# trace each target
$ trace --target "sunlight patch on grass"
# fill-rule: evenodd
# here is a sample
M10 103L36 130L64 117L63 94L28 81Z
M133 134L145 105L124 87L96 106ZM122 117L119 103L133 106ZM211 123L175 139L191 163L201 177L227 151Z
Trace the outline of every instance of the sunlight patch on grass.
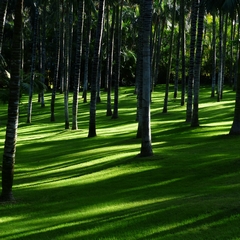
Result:
M125 168L122 167L116 168L103 169L96 172L89 173L85 174L81 172L82 164L77 165L66 168L59 169L48 171L47 167L45 171L35 171L37 172L25 171L31 174L22 173L15 176L20 180L21 178L38 177L39 175L39 179L33 182L21 183L15 186L15 188L35 188L39 190L67 186L70 184L71 186L78 185L82 185L109 180L109 181L113 178L121 176L127 177L127 176L132 174L159 168L158 166L148 166ZM62 179L61 175L53 175L59 173L63 173L69 170L75 170L77 173L72 176L70 174L67 178L65 177ZM133 154L131 153L127 153L124 155L125 157ZM98 162L102 163L101 161Z
M134 222L140 218L150 214L152 214L142 210L153 204L158 204L176 199L182 196L168 196L170 197L155 198L139 201L123 201L109 202L98 204L83 208L79 204L79 209L74 209L71 211L64 211L64 206L60 214L54 215L48 214L40 218L42 219L37 218L37 213L33 212L28 212L29 216L25 219L21 219L13 224L19 226L11 231L11 236L2 233L3 239L17 239L21 237L25 237L37 234L50 232L56 230L60 230L64 235L69 233L64 231L64 229L74 226L79 230L73 234L76 238L91 236L92 234L96 234L100 235L106 231L122 228L130 222ZM85 228L81 227L89 224L94 226L90 228ZM9 222L9 228L12 222ZM163 212L165 209L162 209Z
M229 128L230 125L231 127L232 121L222 121L220 122L214 122L201 124L201 126L208 127L217 127L218 129L225 128L227 124L228 128Z
M137 123L135 122L133 123L121 125L117 125L113 127L112 127L108 125L104 126L107 128L104 128L103 126L98 129L97 128L97 133L106 136L113 136L113 135L117 137L117 135L122 135L132 133L137 133Z

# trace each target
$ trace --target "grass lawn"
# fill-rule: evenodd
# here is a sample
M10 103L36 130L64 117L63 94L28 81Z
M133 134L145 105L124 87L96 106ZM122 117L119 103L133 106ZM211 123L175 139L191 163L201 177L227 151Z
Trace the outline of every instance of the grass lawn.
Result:
M136 97L133 93L133 88L121 88L119 103L119 118L113 120L106 116L106 94L102 92L102 102L97 105L97 138L87 138L88 128L89 103L79 103L79 131L64 130L64 119L63 96L57 94L56 111L56 122L50 122L50 102L51 94L45 93L46 108L41 108L35 97L33 108L32 124L26 124L27 114L27 96L23 97L21 101L14 185L13 190L16 202L11 204L0 204L0 239L8 240L21 239L57 240L76 239L146 240L153 239L170 240L174 239L181 240L240 240L240 136L228 136L233 119L235 93L229 89L225 90L222 101L218 102L210 97L210 87L202 88L200 94L200 128L192 128L185 122L186 108L180 106L180 99L173 99L170 93L168 113L162 114L164 88L161 86L156 88L152 98L152 141L154 156L149 158L137 158L140 151L140 139L136 139L137 124L135 120L136 114ZM0 105L0 156L3 152L6 120L6 105ZM70 112L72 99L70 98Z

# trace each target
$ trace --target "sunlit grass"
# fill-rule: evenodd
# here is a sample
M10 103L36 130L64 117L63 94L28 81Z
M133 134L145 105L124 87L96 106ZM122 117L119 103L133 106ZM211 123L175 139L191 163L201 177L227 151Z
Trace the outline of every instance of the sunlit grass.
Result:
M153 92L151 109L153 158L138 158L141 140L136 138L137 127L136 116L136 98L133 87L121 88L119 104L119 119L106 118L106 92L101 93L102 101L97 107L97 138L87 138L88 130L89 103L82 103L80 98L79 111L79 131L64 130L64 118L63 95L58 94L56 104L56 122L50 122L50 93L45 94L46 108L41 108L36 96L33 103L32 124L26 124L27 108L27 96L21 100L14 186L13 191L17 203L0 205L0 239L12 240L17 239L87 239L136 240L154 239L173 240L239 239L240 233L239 223L240 219L240 137L228 135L233 119L235 93L226 88L222 102L218 102L210 97L210 88L206 87L201 89L199 116L200 120L200 128L192 128L185 122L186 108L180 106L180 99L169 98L168 114L162 114L164 89L161 85ZM0 123L0 152L2 155L4 142L6 119L6 106L1 104ZM70 108L72 100L70 95Z

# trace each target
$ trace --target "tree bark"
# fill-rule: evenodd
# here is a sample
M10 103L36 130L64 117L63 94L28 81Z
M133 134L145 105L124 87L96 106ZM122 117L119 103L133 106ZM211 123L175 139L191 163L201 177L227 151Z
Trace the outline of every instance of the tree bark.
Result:
M14 32L12 47L11 77L10 86L9 98L8 111L8 119L7 124L5 141L3 157L2 168L2 192L0 197L0 201L14 201L12 190L14 174L15 154L16 150L17 134L18 123L19 109L20 87L20 79L21 57L21 49L22 27L22 16L23 0L17 0L15 9Z

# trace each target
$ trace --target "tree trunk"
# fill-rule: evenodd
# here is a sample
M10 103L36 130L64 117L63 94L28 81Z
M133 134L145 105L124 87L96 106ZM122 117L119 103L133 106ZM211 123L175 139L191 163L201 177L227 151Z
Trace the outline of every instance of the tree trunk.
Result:
M60 57L60 22L59 24L60 18L60 0L58 0L57 14L58 18L56 29L56 52L54 72L53 85L51 101L51 122L55 121L55 102L57 89L59 73Z
M201 0L199 4L198 24L198 29L196 47L196 53L194 71L194 93L193 110L193 114L191 124L192 127L198 127L199 125L199 99L200 79L201 68L202 52L202 43L204 24L204 17L205 9L204 0Z
M6 17L8 2L8 0L1 0L0 7L0 55L2 51L3 37L4 29Z
M215 97L216 80L216 15L214 11L213 16L212 31L213 35L212 42L212 81L211 96L212 98Z
M163 113L167 113L168 109L168 104L169 90L170 78L172 63L172 55L173 49L174 31L175 20L176 10L176 0L174 0L173 3L172 20L171 32L170 43L170 47L168 61L167 72L166 81L166 85L164 101Z
M153 154L151 142L151 127L150 106L151 84L151 75L150 42L152 16L153 4L152 0L144 0L143 19L143 50L142 48L143 54L143 83L142 106L142 138L141 151L140 156L146 157L148 156L152 156Z
M122 14L123 4L123 0L121 0L121 4L120 9L118 3L116 6L116 22L115 27L116 25L116 30L115 35L116 37L114 41L116 45L115 64L114 83L114 105L112 117L113 119L117 119L119 117L118 114L119 93L119 88L120 74L121 56L121 49L122 21Z
M184 0L181 0L180 4L180 8L181 24L181 50L182 56L181 54L182 62L182 79L181 84L182 88L181 95L181 106L183 106L185 105L185 101L186 85L186 72L185 68L186 68L185 64L186 52L185 32L185 14L184 7L185 9L185 4Z
M113 64L114 45L115 23L115 8L113 8L112 19L112 21L110 33L109 49L108 56L108 63L107 61L108 69L107 73L108 77L106 78L108 81L107 98L107 109L106 116L112 116L112 107L111 100L112 82Z
M98 81L97 76L99 64L100 50L102 41L103 25L104 14L105 0L99 0L98 20L98 24L97 25L95 42L94 51L94 57L92 69L91 93L90 112L89 126L89 130L88 137L95 137L96 135L96 103L97 83Z
M83 30L84 18L84 0L79 0L78 17L77 34L76 51L75 70L74 82L73 91L73 95L72 114L72 130L77 130L78 128L77 120L78 110L78 102L80 83L80 71L81 67L82 51Z
M86 103L87 101L87 96L88 84L89 66L89 54L90 50L91 32L91 13L90 9L87 8L86 11L87 16L86 17L86 22L87 20L86 27L86 33L85 46L85 50L84 54L85 58L84 71L83 90L82 99L83 97L83 102Z
M6 135L4 149L2 167L2 192L0 197L0 201L13 201L14 199L12 191L14 172L15 157L17 137L18 120L19 112L20 86L20 79L21 57L21 48L22 26L22 16L23 0L17 0L15 9L14 32L12 46L11 76L8 109L8 118L6 131Z
M37 0L36 2L35 9L34 24L33 28L32 45L32 54L30 80L29 95L28 108L27 123L31 123L32 119L32 103L34 88L34 83L36 63L36 55L38 30L39 15L38 2Z
M232 135L240 135L240 72L238 72L237 82L236 87L236 97L235 104L234 117L233 121L229 134ZM240 68L240 59L238 55L238 64ZM240 55L240 53L237 54Z
M140 3L140 14L138 26L139 27L138 36L137 53L137 57L136 76L136 83L137 103L137 115L136 119L138 122L138 127L137 131L136 138L142 138L142 113L143 85L143 24L144 18L143 20L144 14L144 0L141 0Z
M217 101L220 102L222 98L221 93L222 95L222 89L223 77L222 73L223 75L223 29L224 21L223 15L224 17L222 10L220 10L219 15L219 62L218 79L218 92Z
M194 61L195 55L196 35L196 28L198 12L198 0L192 0L192 4L191 9L192 7L191 14L191 31L190 50L189 70L188 87L188 96L187 103L186 118L186 122L190 123L192 119L192 115L193 107L192 108L193 102L193 95L194 75Z
M40 58L40 62L41 80L42 84L45 84L46 66L46 2L43 2L43 6L41 22L41 29L40 46L40 53L41 51ZM45 89L43 89L40 94L40 97L41 107L45 107L44 90Z

